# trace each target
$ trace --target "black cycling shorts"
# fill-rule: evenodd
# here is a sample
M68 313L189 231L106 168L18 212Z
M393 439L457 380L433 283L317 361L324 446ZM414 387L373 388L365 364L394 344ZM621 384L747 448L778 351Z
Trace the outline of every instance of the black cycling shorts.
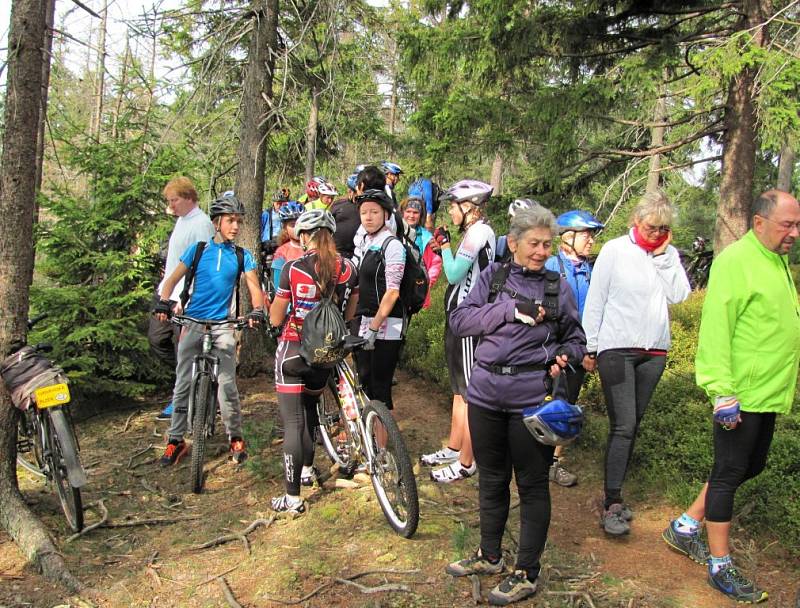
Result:
M455 336L447 325L445 331L445 351L451 389L455 395L459 395L466 399L467 389L473 366L475 362L474 354L478 341L478 337L470 337L460 338Z

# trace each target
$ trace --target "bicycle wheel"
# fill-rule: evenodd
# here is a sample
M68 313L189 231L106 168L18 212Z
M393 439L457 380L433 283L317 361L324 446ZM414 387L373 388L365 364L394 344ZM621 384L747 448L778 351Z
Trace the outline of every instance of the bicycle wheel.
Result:
M317 407L319 422L318 431L321 442L330 460L339 467L341 471L349 471L356 458L356 449L350 425L346 421L335 392L329 383L320 396L318 402Z
M209 375L202 372L195 378L192 389L193 406L192 411L192 436L191 481L192 491L198 494L202 492L204 481L204 470L205 444L208 433L208 425L210 401L212 397L210 389L211 384Z
M372 464L371 479L378 501L385 516L394 531L405 538L410 538L416 531L419 519L419 507L416 483L411 462L399 428L391 413L381 402L371 401L364 410L364 423L368 440L375 454ZM380 447L378 434L386 436L386 446ZM383 426L383 433L379 425Z
M27 410L26 412L19 412L18 424L17 447L17 464L31 473L39 477L46 478L44 470L43 450L41 439L40 431L35 412L31 416Z
M80 488L71 486L68 475L68 462L79 463L79 459L74 429L71 422L62 409L52 409L40 418L48 448L45 454L51 478L68 524L73 531L78 532L83 528L84 518L81 492ZM62 419L56 421L57 417Z

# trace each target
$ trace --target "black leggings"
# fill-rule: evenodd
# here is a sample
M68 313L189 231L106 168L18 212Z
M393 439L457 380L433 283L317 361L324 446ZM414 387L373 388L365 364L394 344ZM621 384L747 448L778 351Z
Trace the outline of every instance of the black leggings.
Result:
M539 560L547 538L551 508L549 489L548 470L552 462L554 448L537 442L524 425L521 414L488 409L468 404L468 418L474 453L479 473L479 489L481 548L482 554L492 557L502 556L501 543L510 507L510 485L513 469L520 498L520 530L517 568L526 570L530 578L537 576L540 568Z
M278 401L284 428L284 441L283 446L286 493L293 496L300 495L300 484L301 466L309 466L313 464L315 446L314 440L319 422L317 410L318 395L323 391L331 370L310 368L298 354L299 343L281 341L276 353L276 377L278 381Z
M625 349L603 351L597 358L597 364L605 399L610 425L605 458L605 487L606 507L613 502L621 502L621 491L633 450L638 428L657 384L665 368L666 356Z
M735 491L746 481L758 475L765 467L774 431L776 417L775 413L761 413L741 412L741 421L734 430L727 431L720 425L715 423L713 428L714 448L714 463L709 477L705 505L706 520L713 522L728 522L732 519Z
M377 339L375 343L375 348L371 351L360 350L356 352L357 367L360 381L365 392L369 398L383 402L389 410L393 409L392 390L392 381L397 365L403 342L402 340L385 340Z

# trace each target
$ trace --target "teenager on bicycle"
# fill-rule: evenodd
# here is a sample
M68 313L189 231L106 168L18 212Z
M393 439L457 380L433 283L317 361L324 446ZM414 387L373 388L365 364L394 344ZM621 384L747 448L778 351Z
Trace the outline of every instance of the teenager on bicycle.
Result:
M295 230L296 221L305 210L303 205L295 201L290 201L280 209L279 213L282 224L282 229L278 237L279 246L275 252L271 266L273 283L276 293L279 288L281 272L285 264L304 255L304 251Z
M431 478L440 483L449 483L471 477L477 470L473 456L467 419L466 393L474 360L474 354L478 341L478 336L456 337L449 328L449 315L467 296L477 282L479 273L493 261L496 244L495 234L484 218L483 208L493 192L492 186L477 180L465 179L454 184L447 191L450 198L448 212L454 224L464 236L455 254L451 251L449 231L441 227L434 232L432 247L441 252L444 272L449 284L445 293L445 351L451 386L454 394L450 436L446 447L433 453L422 456L421 461L427 465L445 465L431 471Z
M300 485L312 486L316 476L313 466L314 448L314 434L318 425L317 402L330 374L330 369L311 368L299 354L303 328L303 319L321 300L323 294L334 293L334 299L340 303L346 292L352 293L347 308L346 318L351 318L357 299L357 274L354 265L336 252L333 235L336 229L335 221L329 212L319 209L304 212L296 221L295 231L306 254L301 258L288 262L281 273L281 281L270 311L270 323L274 329L283 326L275 356L275 378L281 417L284 425L284 444L285 494L272 499L271 508L278 512L304 513L305 505L300 495Z
M207 242L195 270L192 292L185 309L185 316L206 320L224 320L229 318L235 296L239 273L239 262L234 242L242 226L245 215L244 205L233 194L226 194L212 202L209 212L215 231L214 239ZM223 421L230 444L230 456L235 463L242 463L247 457L242 433L241 410L236 382L236 339L233 327L220 326L213 329L214 341L213 354L219 357L218 396ZM202 352L203 327L197 324L192 324L182 330L177 357L176 380L173 395L174 411L168 433L169 440L160 462L164 466L175 464L189 449L183 438L187 428L187 417L194 357ZM173 311L168 298L176 284L185 276L193 262L198 243L194 243L184 252L176 269L165 281L161 289L161 299L153 310L159 320L166 320ZM251 327L265 319L263 308L263 296L258 279L256 263L250 251L244 250L244 274L251 300L252 311L248 316Z

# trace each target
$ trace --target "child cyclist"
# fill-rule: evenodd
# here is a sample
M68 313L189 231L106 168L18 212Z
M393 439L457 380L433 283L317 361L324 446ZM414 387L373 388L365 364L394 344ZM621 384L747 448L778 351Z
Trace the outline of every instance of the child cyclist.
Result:
M289 262L303 256L304 252L295 229L295 223L305 210L303 205L295 201L289 201L278 211L282 224L282 229L278 237L279 245L274 255L271 266L273 283L276 293L279 288L282 268Z
M215 229L214 239L206 244L195 270L192 293L185 310L186 316L198 319L218 321L228 319L235 295L239 272L239 260L234 242L242 226L245 214L245 207L233 194L226 194L211 203L209 214ZM222 417L230 444L231 459L239 465L247 458L242 432L241 411L235 378L236 366L235 352L236 342L234 328L230 326L213 327L214 343L213 354L219 357L218 394ZM189 451L183 437L187 429L187 414L194 356L201 353L203 329L199 324L191 324L183 329L178 348L176 378L173 396L174 410L168 434L168 443L160 462L164 467L174 464ZM165 298L188 271L194 260L198 242L185 250L175 271L165 280L161 290L161 298L153 311L160 320L165 320L172 314L171 303ZM253 309L248 316L250 327L265 319L263 307L263 296L256 271L257 265L251 253L244 249L243 269ZM179 304L174 312L181 312Z
M295 223L295 230L306 253L303 257L287 263L282 272L280 285L270 309L270 323L273 329L283 326L275 357L275 376L280 412L284 426L284 461L286 494L272 499L271 506L276 512L305 513L305 505L300 495L300 485L313 485L316 475L313 467L314 437L318 423L316 406L331 371L309 366L299 354L303 328L303 321L307 314L319 304L323 294L333 294L339 305L347 292L354 294L347 304L345 318L351 319L357 299L357 272L352 262L337 253L333 238L336 225L332 215L326 210L317 209L304 212Z

